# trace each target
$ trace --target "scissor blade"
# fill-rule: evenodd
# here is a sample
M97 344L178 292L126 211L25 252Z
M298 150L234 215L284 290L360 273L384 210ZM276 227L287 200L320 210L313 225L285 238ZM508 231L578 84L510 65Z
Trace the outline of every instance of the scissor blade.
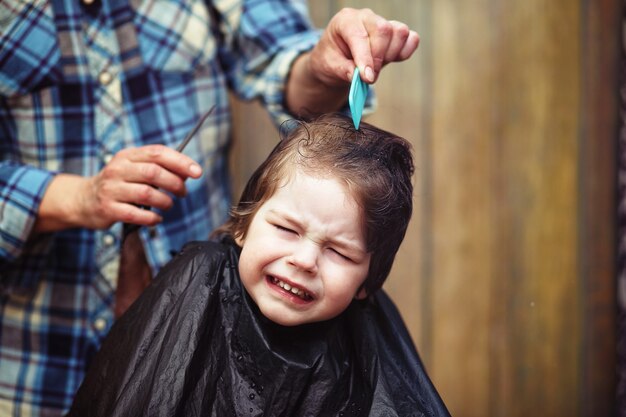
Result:
M198 121L194 127L190 130L186 136L176 149L178 152L182 152L192 138L197 132L204 122L217 106L213 105Z

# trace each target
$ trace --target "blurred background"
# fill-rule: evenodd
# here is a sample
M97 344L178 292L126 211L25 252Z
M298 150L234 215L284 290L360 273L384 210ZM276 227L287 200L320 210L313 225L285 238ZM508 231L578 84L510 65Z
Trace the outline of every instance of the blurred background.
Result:
M454 417L517 416L609 416L618 414L621 363L616 354L619 337L617 292L619 223L618 167L622 70L622 3L616 0L579 1L571 0L435 0L337 1L315 0L308 2L316 24L322 28L340 7L370 8L386 18L406 22L421 35L421 45L412 59L386 68L376 85L379 103L377 112L365 120L411 140L415 150L415 207L412 223L385 288L399 306L430 376ZM236 142L231 162L236 196L254 168L262 161L278 138L275 128L257 105L236 103Z

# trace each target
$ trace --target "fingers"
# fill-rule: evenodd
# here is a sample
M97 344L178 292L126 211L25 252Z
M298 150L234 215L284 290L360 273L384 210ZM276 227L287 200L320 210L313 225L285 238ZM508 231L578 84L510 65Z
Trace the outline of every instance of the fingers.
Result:
M358 37L364 38L357 46L366 43L367 33L365 29L360 25L351 25L348 29L345 22L350 22L350 15L353 9L343 9L332 18L321 36L319 41L309 55L310 69L309 73L313 75L325 85L335 87L344 86L350 82L354 69L354 62L352 57L351 46L345 41ZM347 31L351 35L346 35Z
M405 24L397 21L389 21L378 15L369 9L356 9L344 8L332 18L326 31L330 40L330 45L336 48L336 52L344 55L344 59L350 60L359 67L362 79L367 82L372 83L376 80L381 70L387 63L407 60L419 46L419 35ZM347 52L342 45L347 45ZM332 55L328 51L327 56Z
M152 189L163 189L177 196L182 197L187 194L184 182L185 178L178 175L158 164L145 162L126 162L127 172L123 175L126 182L147 185ZM124 169L124 164L119 168Z
M346 45L346 48L342 48L341 52L351 68L347 75L347 80L351 79L355 64L360 69L361 78L366 81L373 82L375 76L374 71L374 65L368 27L375 24L367 21L376 20L378 17L368 9L358 10L348 8L344 8L334 16L329 25L329 29L335 30L336 45ZM378 42L377 47L382 48L382 42Z
M162 218L159 214L149 210L144 209L135 205L117 202L111 203L110 209L113 217L124 223L133 224L144 226L152 226L161 222Z
M173 204L172 194L179 196L186 195L185 179L198 178L202 173L201 167L188 156L162 145L149 145L141 147L125 149L117 153L101 172L91 179L85 195L86 206L85 211L93 211L97 218L105 220L104 224L119 221L143 225L152 225L162 220L157 213L140 208L144 206L165 210L169 209Z
M394 35L388 45L387 49L384 53L384 62L386 63L398 61L402 61L408 59L417 48L419 44L419 35L414 31L410 30L406 24L396 21L390 21Z
M102 190L100 196L100 201L109 201L112 203L126 203L137 206L149 207L164 210L169 209L173 203L173 199L165 192L152 186L145 184L125 182L116 182L114 183L106 183L101 185Z
M69 225L84 227L91 229L102 229L110 227L113 223L120 222L132 223L149 226L159 223L162 219L158 213L141 208L149 203L153 206L165 209L171 207L172 199L161 191L144 184L138 184L126 183L118 179L108 178L102 172L95 176L77 180L73 187L65 187L66 195L65 199L69 205L69 209L63 211L69 215ZM67 195L68 189L73 191Z
M359 46L359 50L355 55L355 60L360 69L365 68L365 76L367 80L373 82L375 78L375 74L378 74L385 62L386 53L389 49L390 44L397 44L403 40L394 38L394 28L392 24L383 18L370 12L364 14L363 24L367 34L366 42ZM358 63L362 59L366 61L362 63ZM373 69L373 74L369 69Z
M145 147L127 149L119 152L103 171L104 177L116 178L126 182L144 184L165 190L179 196L184 196L186 192L184 182L188 177L197 178L201 175L201 168L190 158L176 151L161 145L150 145Z
M403 49L399 52L398 58L401 60L405 60L411 57L412 55L418 47L420 42L420 38L418 33L412 30L411 30L408 38Z
M201 174L201 168L195 161L187 156L163 145L148 145L143 147L127 149L121 152L126 154L127 159L132 162L143 162L154 163L180 177L186 179L187 177L198 178Z

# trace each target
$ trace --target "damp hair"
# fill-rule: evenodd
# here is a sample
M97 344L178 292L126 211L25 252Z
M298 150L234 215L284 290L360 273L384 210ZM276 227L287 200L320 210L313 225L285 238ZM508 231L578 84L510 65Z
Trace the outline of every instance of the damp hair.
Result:
M367 294L371 294L382 286L389 274L396 254L403 239L412 213L413 188L411 180L414 169L410 143L401 137L363 122L355 129L350 118L340 114L327 114L309 122L289 121L280 126L281 139L266 159L252 175L242 193L239 203L232 208L229 220L213 234L227 234L236 239L245 239L248 228L260 206L271 197L279 187L287 183L297 168L309 174L335 178L343 181L350 193L362 210L367 250L371 254L369 271L363 286Z

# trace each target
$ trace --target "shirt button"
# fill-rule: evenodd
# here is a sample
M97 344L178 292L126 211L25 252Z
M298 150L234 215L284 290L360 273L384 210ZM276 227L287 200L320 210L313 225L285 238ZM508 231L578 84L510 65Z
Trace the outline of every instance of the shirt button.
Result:
M99 318L95 320L94 325L95 329L99 331L102 331L106 329L107 323L105 319L103 318Z
M115 239L113 235L107 234L103 237L103 242L106 246L110 246L115 243Z
M107 164L112 160L114 155L110 153L108 153L104 155L103 159L105 164Z
M113 77L112 76L108 71L103 71L99 74L98 78L99 82L103 85L107 85L111 82Z

